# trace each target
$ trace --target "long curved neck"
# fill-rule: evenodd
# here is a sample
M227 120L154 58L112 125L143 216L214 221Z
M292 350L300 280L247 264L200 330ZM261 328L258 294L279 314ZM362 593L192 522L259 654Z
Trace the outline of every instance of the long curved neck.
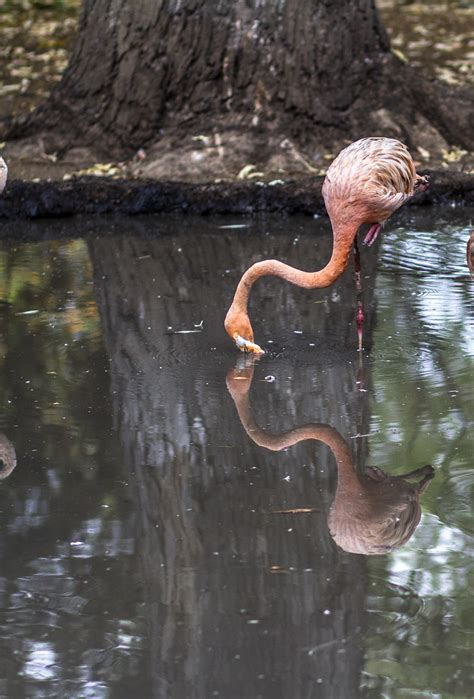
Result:
M315 272L305 272L277 260L265 260L254 264L244 273L236 289L232 305L239 310L247 311L248 300L252 286L260 277L269 276L275 276L283 279L297 286L308 289L328 287L335 282L347 267L350 253L354 240L361 222L355 221L340 225L333 225L333 246L331 258L325 267Z

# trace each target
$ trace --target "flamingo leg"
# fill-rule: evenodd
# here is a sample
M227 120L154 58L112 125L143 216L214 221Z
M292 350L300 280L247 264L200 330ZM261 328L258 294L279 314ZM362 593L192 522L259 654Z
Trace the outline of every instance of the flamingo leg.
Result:
M376 223L371 226L369 230L364 239L364 245L371 247L379 235L381 228L381 223Z
M355 278L357 297L357 315L356 315L358 334L358 351L362 351L363 330L364 316L362 300L361 266L360 263L360 255L357 237L354 240L354 260Z

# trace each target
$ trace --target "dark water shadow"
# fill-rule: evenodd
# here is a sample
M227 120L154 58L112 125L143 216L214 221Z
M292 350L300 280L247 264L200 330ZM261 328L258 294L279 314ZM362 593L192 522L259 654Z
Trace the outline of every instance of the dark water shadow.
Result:
M330 453L301 443L291 453L267 454L243 437L225 389L225 376L235 351L223 333L222 322L236 278L254 256L305 259L317 269L331 253L331 237L316 223L317 245L293 223L293 235L289 240L285 220L270 235L263 220L251 237L222 229L201 237L199 246L187 247L185 235L175 234L172 239L143 237L96 238L89 242L96 291L110 367L115 426L120 436L137 519L136 535L148 622L150 670L155 696L303 696L318 690L318 696L356 697L363 660L362 636L365 623L366 566L364 558L344 553L333 543L326 521L336 481ZM356 299L352 274L347 274L330 290L308 293L272 279L256 288L252 304L270 350L259 366L285 384L285 396L256 392L256 410L263 404L277 427L305 415L324 414L343 434L367 433L371 407L368 388L361 392L361 381L370 388L370 372L361 377L361 356L357 352ZM365 259L366 347L370 347L373 322L373 285L377 255ZM312 511L305 515L275 516L274 511L309 503ZM363 463L367 457L366 441L356 439L352 458ZM236 673L240 676L238 694L234 685Z

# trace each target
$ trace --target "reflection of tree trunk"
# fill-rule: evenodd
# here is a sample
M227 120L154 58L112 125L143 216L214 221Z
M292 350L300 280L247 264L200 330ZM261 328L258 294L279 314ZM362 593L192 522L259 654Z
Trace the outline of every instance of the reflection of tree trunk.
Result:
M189 243L189 235L95 239L90 242L99 306L110 360L115 412L136 501L137 529L150 622L151 662L155 697L210 697L215 691L226 697L297 696L356 697L363 652L357 636L364 623L365 562L337 551L327 531L326 517L335 478L328 453L303 444L277 455L258 449L243 433L225 389L225 371L236 356L223 331L222 321L238 275L251 260L256 242L260 253L294 261L311 260L321 251L313 267L321 266L330 253L331 237L312 238L298 230L299 241L280 235L247 238L215 229ZM355 385L356 371L348 361L334 362L334 354L346 351L356 364L357 352L336 348L337 337L356 347L353 277L348 273L330 290L309 294L276 280L256 285L254 300L265 336L306 344L298 368L283 357L265 366L265 372L280 372L289 390L272 394L269 384L257 380L253 404L272 417L275 429L285 428L285 422L321 416L347 435L356 433L359 394ZM271 510L309 503L319 510L310 516L276 516ZM204 333L169 335L167 329L191 329L203 319ZM368 408L364 403L363 427L367 428ZM371 290L367 290L366 306L369 311ZM308 346L314 338L319 351ZM293 334L293 329L303 330L303 336Z

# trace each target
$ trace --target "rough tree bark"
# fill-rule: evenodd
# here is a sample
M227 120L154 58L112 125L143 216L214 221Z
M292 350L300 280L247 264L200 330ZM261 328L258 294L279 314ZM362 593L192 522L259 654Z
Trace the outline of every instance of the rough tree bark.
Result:
M180 168L180 151L192 171L193 162L201 173L210 160L212 171L226 173L222 161L230 158L230 169L255 161L274 171L291 161L297 169L313 169L320 144L330 148L348 138L377 133L401 137L411 145L444 146L448 141L467 147L474 146L473 110L465 93L458 95L456 111L452 107L453 89L426 81L393 55L373 0L159 0L84 0L76 43L67 71L47 102L12 131L14 137L41 131L59 135L50 146L58 151L82 143L119 155L129 155L141 147L159 143L151 158L172 171Z

